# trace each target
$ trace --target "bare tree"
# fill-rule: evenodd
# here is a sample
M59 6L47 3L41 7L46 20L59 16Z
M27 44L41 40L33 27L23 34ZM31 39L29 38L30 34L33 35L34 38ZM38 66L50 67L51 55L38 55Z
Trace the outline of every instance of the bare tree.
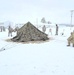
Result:
M41 20L42 23L46 23L45 17L44 16Z

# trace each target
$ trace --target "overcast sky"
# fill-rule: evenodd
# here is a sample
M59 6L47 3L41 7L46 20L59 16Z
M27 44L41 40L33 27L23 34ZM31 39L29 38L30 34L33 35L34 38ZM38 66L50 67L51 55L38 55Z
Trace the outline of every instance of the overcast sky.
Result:
M29 21L36 22L36 20L37 18L39 22L41 18L44 17L45 17L47 21L51 21L53 23L70 23L71 17L71 13L70 11L74 9L74 0L0 0L0 22L9 21L11 21L17 23L23 23ZM73 16L73 22L74 20L74 14Z

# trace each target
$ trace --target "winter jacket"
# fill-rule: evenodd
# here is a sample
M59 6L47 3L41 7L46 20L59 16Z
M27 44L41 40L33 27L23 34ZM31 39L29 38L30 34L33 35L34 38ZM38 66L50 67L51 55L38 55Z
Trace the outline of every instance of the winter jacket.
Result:
M73 31L68 39L67 39L69 42L74 44L74 33Z

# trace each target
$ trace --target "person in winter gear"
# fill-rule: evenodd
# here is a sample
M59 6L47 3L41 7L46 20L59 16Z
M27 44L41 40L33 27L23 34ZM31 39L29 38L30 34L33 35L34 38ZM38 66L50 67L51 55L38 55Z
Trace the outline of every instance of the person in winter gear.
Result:
M42 30L45 34L46 28L45 24L42 28Z
M52 29L50 27L49 32L52 36Z
M56 23L56 34L54 35L58 35L58 25Z
M70 46L70 42L71 43L73 44L73 48L74 46L74 32L71 32L71 34L68 38L67 41L68 39L68 45L66 46Z
M8 29L8 36L11 36L12 37L13 28L12 30L11 26L9 26Z

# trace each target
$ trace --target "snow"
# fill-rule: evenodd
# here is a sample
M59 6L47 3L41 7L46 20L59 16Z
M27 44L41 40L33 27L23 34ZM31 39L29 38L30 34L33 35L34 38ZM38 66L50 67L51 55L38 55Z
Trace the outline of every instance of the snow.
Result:
M71 30L72 32L74 28L66 27L59 27L59 34L57 37L55 34L55 27L52 27L52 34L51 36L50 33L48 33L49 29L49 27L46 32L48 34L49 34L49 38L50 36L52 39L46 42L36 43L28 43L22 44L24 43L7 42L6 39L8 39L12 38L12 37L8 37L8 31L4 32L0 32L0 50L3 46L5 49L6 50L0 51L0 75L74 75L74 47L72 47L72 45L69 47L65 46L67 45L67 38L69 37ZM61 34L64 28L65 32L64 30L64 35L61 35ZM17 34L15 33L13 33L13 37Z

